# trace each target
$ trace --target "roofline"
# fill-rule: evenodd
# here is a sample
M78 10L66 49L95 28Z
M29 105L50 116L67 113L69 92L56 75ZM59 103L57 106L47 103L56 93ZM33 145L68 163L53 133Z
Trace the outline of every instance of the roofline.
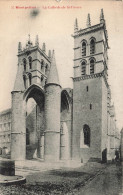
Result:
M80 36L86 34L90 33L92 31L96 31L100 29L103 29L104 30L104 34L108 48L109 48L108 42L108 38L106 36L106 27L105 23L101 23L94 25L83 29L77 30L74 35L71 36L75 38Z
M39 54L42 54L42 56L44 56L49 62L50 64L51 62L51 61L46 53L42 51L42 49L38 46L34 46L29 48L28 48L21 51L17 54L17 56L21 56L25 54L25 53L29 51L32 52L36 50L37 50L41 53Z
M11 112L13 110L10 108L5 110L4 110L0 112L0 115L3 115Z

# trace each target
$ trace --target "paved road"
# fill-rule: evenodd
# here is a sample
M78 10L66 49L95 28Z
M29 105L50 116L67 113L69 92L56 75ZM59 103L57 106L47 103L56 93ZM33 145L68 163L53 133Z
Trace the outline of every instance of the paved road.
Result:
M100 175L99 175L85 186L86 187L81 188L81 190L76 194L83 195L123 195L122 176L122 170L120 166L112 165L108 166L107 166L103 173Z

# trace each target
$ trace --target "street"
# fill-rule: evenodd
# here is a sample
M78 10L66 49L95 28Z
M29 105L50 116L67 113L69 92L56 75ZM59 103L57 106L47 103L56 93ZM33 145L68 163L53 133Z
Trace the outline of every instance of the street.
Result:
M16 172L17 175L22 175L26 177L27 183L22 185L0 186L0 195L43 195L41 194L53 195L58 194L65 195L122 195L122 172L121 165L111 164L105 164L88 162L88 163L77 168L63 167L56 167L53 169L47 167L47 171L46 169L46 165L41 164L41 162L34 161L33 164L37 165L39 167L37 168L31 167L31 163L30 162L30 167L26 167L22 169L18 169ZM27 161L27 162L29 166L29 162ZM41 171L41 167L42 165L42 169Z
M78 194L83 195L115 195L121 195L122 193L122 180L121 167L115 165L115 164L113 165L107 166L103 173L100 175L99 175L83 188L82 188Z

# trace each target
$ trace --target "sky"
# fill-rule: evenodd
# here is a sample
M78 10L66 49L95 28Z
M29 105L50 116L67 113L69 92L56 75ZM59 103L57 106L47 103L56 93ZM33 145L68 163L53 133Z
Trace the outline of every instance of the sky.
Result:
M41 48L44 41L46 44L46 53L50 49L55 51L56 61L58 69L61 84L63 88L68 87L72 87L73 65L73 59L74 55L73 51L74 45L74 41L72 36L74 28L74 24L75 18L79 18L78 19L79 28L86 28L87 13L90 13L91 19L91 24L94 25L99 23L100 11L102 7L104 11L104 15L106 22L106 26L108 31L109 41L109 45L110 49L108 50L109 62L109 67L108 71L109 77L109 84L111 88L112 94L112 103L114 102L116 114L117 125L120 130L123 126L123 56L123 2L119 1L87 1L63 0L59 3L54 0L33 1L27 0L29 1L0 1L0 111L11 107L11 92L13 88L16 75L18 59L17 58L18 46L18 42L22 42L22 47L25 47L26 41L28 40L28 36L30 33L31 40L34 44L36 35L40 36L39 37L40 46ZM36 12L31 8L35 7L38 11ZM61 8L53 8L58 5Z

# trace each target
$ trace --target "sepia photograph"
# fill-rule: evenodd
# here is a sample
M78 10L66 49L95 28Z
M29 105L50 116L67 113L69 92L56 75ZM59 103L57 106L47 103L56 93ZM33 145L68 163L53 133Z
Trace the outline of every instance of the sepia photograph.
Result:
M122 1L50 0L32 1L9 0L11 1L0 1L0 195L53 195L57 194L64 195L123 195L123 180L122 176L123 154L123 44L123 5Z

